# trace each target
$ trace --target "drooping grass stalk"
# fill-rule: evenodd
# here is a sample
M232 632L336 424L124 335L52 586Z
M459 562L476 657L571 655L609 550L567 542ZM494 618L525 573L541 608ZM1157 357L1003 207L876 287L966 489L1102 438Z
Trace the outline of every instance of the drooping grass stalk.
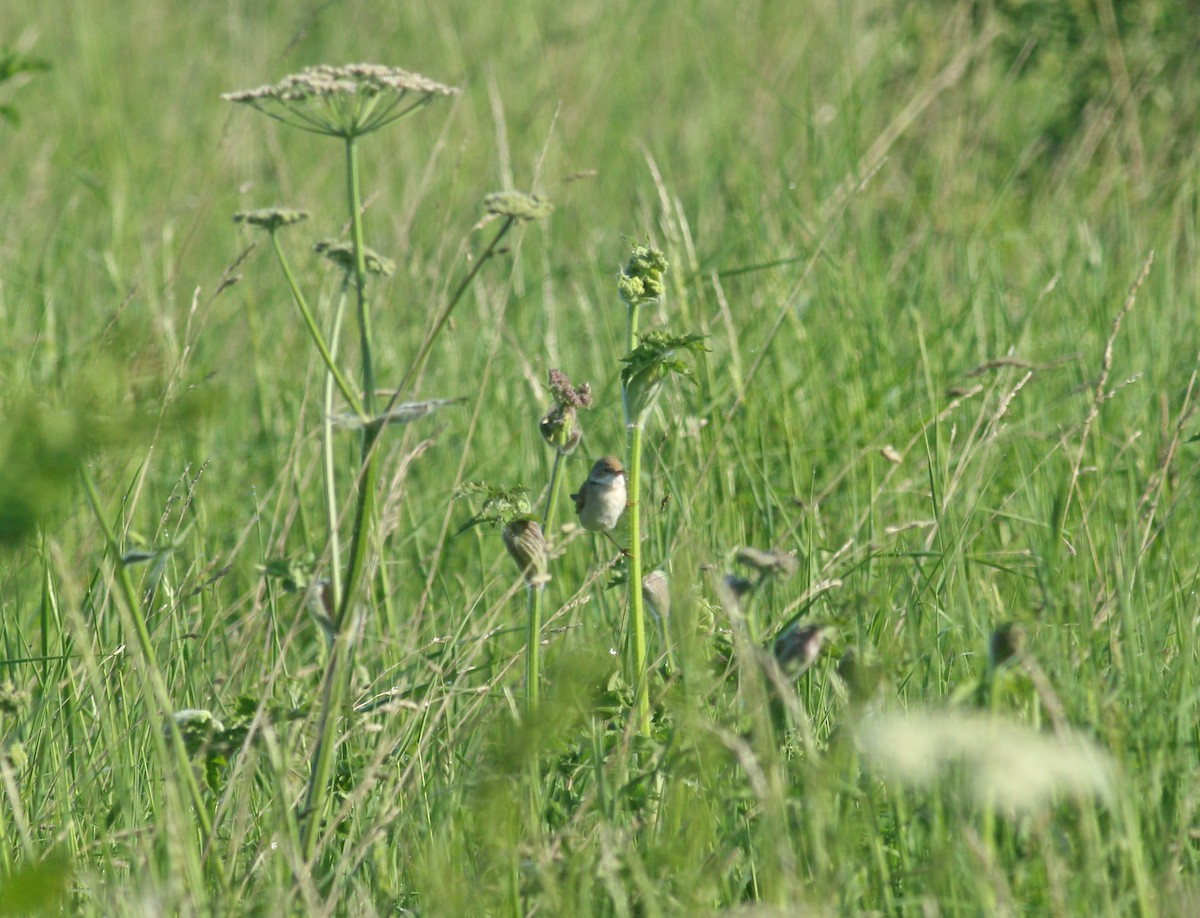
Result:
M327 370L323 390L322 449L323 477L328 545L330 561L331 610L338 610L343 592L339 528L340 511L336 482L336 465L334 449L333 391L338 382L334 370ZM331 350L336 351L339 345L341 328L346 302L349 277L345 275L338 295L329 333Z
M162 678L140 600L127 566L122 560L122 552L114 530L106 518L90 471L81 463L80 477L94 518L105 541L113 567L119 593L134 631L135 637L142 656L143 665L139 670L144 690L153 700L158 720L165 724L170 752L174 759L177 775L184 785L190 798L202 836L207 842L213 831L207 806L197 782L184 741L174 718L174 708ZM163 732L155 729L153 733L161 747Z
M300 312L310 336L326 367L327 372L337 386L351 411L363 419L367 417L357 395L341 372L307 302L295 278L279 240L277 231L271 229L269 235L275 254L297 307Z

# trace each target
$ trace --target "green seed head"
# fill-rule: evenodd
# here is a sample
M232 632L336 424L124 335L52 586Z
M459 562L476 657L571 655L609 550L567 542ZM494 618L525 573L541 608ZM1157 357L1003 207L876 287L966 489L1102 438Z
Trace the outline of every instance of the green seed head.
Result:
M631 305L660 300L664 291L662 276L669 267L667 260L661 251L647 246L634 243L630 260L624 271L618 280L618 290L622 300Z

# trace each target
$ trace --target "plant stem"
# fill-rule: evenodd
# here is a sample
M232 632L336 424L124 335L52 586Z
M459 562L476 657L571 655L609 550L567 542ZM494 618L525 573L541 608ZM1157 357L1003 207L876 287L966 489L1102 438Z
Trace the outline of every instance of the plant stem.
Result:
M353 652L352 642L357 631L352 613L361 584L374 512L377 469L377 452L375 445L381 429L379 425L367 423L362 430L361 463L357 481L357 500L343 591L335 613L333 647L325 674L316 748L314 752L304 810L303 856L307 861L313 858L330 791L338 724L344 709ZM354 280L360 349L363 407L366 417L374 417L374 377L370 318L365 295L366 272L365 265L360 184L356 136L345 137L347 197L354 254Z
M643 418L630 417L628 399L623 391L628 437L628 451L627 482L628 500L627 515L629 526L628 589L635 695L635 708L639 731L646 735L650 732L650 716L644 607L641 587L642 575L642 561L640 527L640 480ZM640 304L632 302L628 308L628 352L636 349Z
M336 481L336 465L334 452L333 407L333 391L336 381L335 373L330 369L326 375L323 394L322 450L323 472L323 486L325 494L327 535L330 559L329 571L332 594L332 611L336 612L340 605L343 588L341 564L339 529L339 511ZM347 275L341 286L330 329L330 343L333 350L338 348L349 279Z
M504 222L485 250L475 260L471 268L459 284L436 320L433 327L422 343L417 353L382 414L386 415L406 390L408 385L420 370L433 344L473 279L494 253L498 244L516 222L510 216Z
M275 253L296 304L305 322L307 329L325 364L328 372L340 390L351 410L362 418L366 418L357 396L338 368L310 309L294 277L283 251L276 232L271 232L270 237Z
M526 717L532 719L539 703L541 602L542 586L527 587L528 597L528 615L526 669Z
M636 424L629 429L629 448L628 483L629 499L627 509L630 537L628 565L629 575L628 583L632 638L632 650L634 670L635 702L639 730L644 734L648 734L650 729L650 716L644 610L641 586L642 578L642 560L640 532L640 482L642 431L640 424Z

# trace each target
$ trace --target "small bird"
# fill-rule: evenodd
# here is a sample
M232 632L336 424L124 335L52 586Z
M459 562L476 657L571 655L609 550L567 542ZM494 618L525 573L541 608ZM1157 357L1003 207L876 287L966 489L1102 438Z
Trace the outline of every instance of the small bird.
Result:
M617 459L612 456L603 456L595 462L587 478L576 493L572 494L578 519L583 528L589 531L607 533L615 527L626 506L627 496L624 470Z

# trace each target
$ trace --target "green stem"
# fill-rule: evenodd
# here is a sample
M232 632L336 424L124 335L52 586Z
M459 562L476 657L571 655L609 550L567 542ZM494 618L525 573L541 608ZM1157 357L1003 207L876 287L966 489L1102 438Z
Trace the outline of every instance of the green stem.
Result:
M527 587L528 597L528 613L526 671L526 717L532 719L539 703L540 691L540 639L542 586Z
M375 390L370 316L366 300L366 276L360 182L357 151L357 137L346 137L347 190L354 258L354 275L358 324L360 336L363 399L367 415L373 417L374 394Z
M357 396L339 370L302 292L297 283L282 249L277 233L271 232L270 237L275 253L290 289L294 300L303 318L310 336L317 348L328 371L352 410L361 418L366 418Z
M332 593L332 611L339 609L343 588L340 549L339 526L339 510L336 480L336 464L334 450L335 432L333 428L333 391L337 381L333 370L326 373L323 395L322 452L323 470L323 485L325 497L327 534L330 558L329 570ZM332 349L337 350L346 301L348 276L341 286L330 329L330 341Z
M641 586L642 578L642 559L640 529L640 483L642 436L641 425L633 425L629 431L629 447L628 484L629 500L627 509L630 537L628 565L629 573L628 586L632 636L632 650L636 699L635 704L639 729L644 734L648 734L650 729L650 716L644 610Z
M558 495L562 472L565 462L565 455L556 449L542 525L543 534L548 537L555 518L558 500Z
M645 633L645 620L642 590L642 560L640 526L640 483L642 440L642 418L630 418L628 399L623 391L628 435L628 456L627 479L628 502L627 513L629 527L628 588L635 695L635 708L639 730L646 736L650 730L649 681ZM636 349L640 306L637 302L628 305L628 352Z
M459 284L436 320L433 327L422 343L416 355L391 398L383 414L387 414L394 406L423 365L433 344L473 279L494 253L498 244L515 223L514 218L509 217L504 222L485 250L475 259L474 264Z
M374 511L377 470L377 452L375 445L381 428L377 425L367 423L362 430L361 463L356 483L357 493L356 508L343 591L335 614L333 647L325 674L316 748L314 752L304 810L303 856L310 862L314 856L330 793L338 725L344 710L353 653L352 643L357 629L350 626L364 569ZM374 416L374 376L370 319L365 296L366 281L360 184L356 136L345 137L346 149L347 195L354 255L354 280L362 373L363 407L367 418Z

